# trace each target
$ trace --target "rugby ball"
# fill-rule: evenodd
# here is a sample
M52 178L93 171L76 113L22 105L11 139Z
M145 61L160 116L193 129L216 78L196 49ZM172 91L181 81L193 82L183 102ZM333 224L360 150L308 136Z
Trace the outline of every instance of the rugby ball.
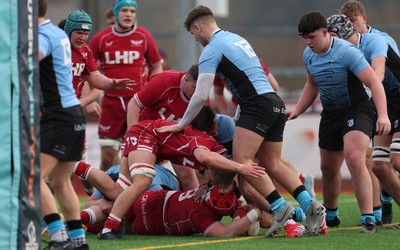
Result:
M255 221L257 222L252 223L246 231L244 235L247 236L257 236L260 230L260 225L259 221ZM241 219L239 218L245 217L248 211L249 210L244 207L239 207L235 212L233 216L233 220L235 221Z

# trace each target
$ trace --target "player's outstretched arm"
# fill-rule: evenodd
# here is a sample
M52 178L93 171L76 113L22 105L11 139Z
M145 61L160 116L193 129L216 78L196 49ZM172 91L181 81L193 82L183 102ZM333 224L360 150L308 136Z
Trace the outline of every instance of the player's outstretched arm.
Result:
M207 236L231 237L245 235L246 231L249 229L250 225L257 221L261 218L261 210L255 207L249 211L246 215L237 220L232 220L229 224L225 225L221 223L217 223L211 228L207 234Z
M241 164L228 159L225 157L215 152L212 152L204 148L199 148L195 149L193 153L197 160L202 164L209 167L214 168L228 170L236 172L240 174L252 177L259 177L266 174L265 169L252 162L244 164Z

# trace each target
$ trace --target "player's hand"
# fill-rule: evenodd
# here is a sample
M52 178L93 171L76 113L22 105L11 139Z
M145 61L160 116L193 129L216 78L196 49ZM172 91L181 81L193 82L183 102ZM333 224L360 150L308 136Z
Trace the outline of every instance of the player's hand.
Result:
M113 89L125 90L123 89L133 90L133 88L131 88L137 84L132 80L127 78L125 78L117 79L113 78Z
M262 220L262 213L261 209L260 209L257 207L251 204L246 204L244 207L245 211L249 212L249 211L253 209L257 212L258 216L258 219L259 221Z
M208 191L208 185L203 185L199 187L195 192L193 197L196 202L198 203L202 202L205 198L205 196Z
M387 135L391 130L391 124L389 118L386 116L378 116L378 118L376 124L376 131L378 135Z
M251 177L255 177L256 178L266 174L265 170L264 168L257 165L257 163L251 162L250 163L242 164L238 172L239 174Z
M183 129L178 126L178 124L175 124L171 125L165 126L155 129L158 131L156 132L162 133L171 132L173 133L182 131Z
M297 112L293 111L288 111L286 112L287 120L291 120L296 119L299 115Z
M101 107L97 102L93 102L89 104L86 107L86 112L91 115L96 116L100 116L101 112Z
M97 204L100 208L104 215L109 215L111 212L113 204L113 202L108 201L104 199L100 199Z

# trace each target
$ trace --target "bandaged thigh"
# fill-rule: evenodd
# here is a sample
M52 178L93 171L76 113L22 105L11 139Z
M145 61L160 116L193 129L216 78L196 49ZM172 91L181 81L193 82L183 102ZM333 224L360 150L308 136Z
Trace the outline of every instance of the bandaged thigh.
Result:
M135 175L140 174L153 178L156 174L155 170L153 165L148 164L144 163L133 163L129 168L129 170L132 178Z

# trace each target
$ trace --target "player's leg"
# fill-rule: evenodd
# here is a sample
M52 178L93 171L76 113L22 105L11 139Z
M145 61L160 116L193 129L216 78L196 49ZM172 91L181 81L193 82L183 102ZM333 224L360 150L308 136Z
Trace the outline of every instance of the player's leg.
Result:
M196 172L195 170L189 167L171 163L181 185L183 191L184 190L188 190L193 189L199 187L199 181L197 177Z
M258 152L258 156L261 166L267 166L266 169L267 173L276 181L283 186L286 190L290 192L300 205L306 215L307 223L307 228L310 234L315 235L319 234L325 226L324 221L325 209L322 204L312 198L300 180L294 169L282 163L281 154L282 142L272 141L264 141L261 146Z
M119 143L117 139L110 139L100 138L99 141L101 148L101 158L100 169L103 171L107 171L111 166L120 164L120 159L118 154L119 150L119 146L117 147ZM112 144L116 146L109 146L107 145Z
M86 244L85 233L83 229L80 214L80 204L79 199L74 189L70 178L72 171L74 167L75 161L59 161L57 166L57 170L52 172L49 177L49 184L53 191L55 196L59 203L62 212L65 218L66 223L68 227L68 234L75 246L76 247L81 245Z
M390 153L390 145L392 140L392 136L388 135L386 136L375 136L374 141L375 145L374 150L374 161L373 170L377 177L378 177L383 189L387 191L392 197L396 202L398 204L400 204L400 181L398 177L393 169L392 165L390 162L391 157ZM395 156L391 158L395 158L396 154Z
M129 210L140 195L145 192L150 185L155 174L154 165L156 162L156 155L147 151L131 151L128 155L128 160L129 168L132 179L132 184L121 193L116 200L109 216L106 221L102 232L98 235L98 239L114 240L121 239L114 233L119 228L123 217ZM121 169L126 166L121 165Z
M366 161L366 165L371 178L372 183L373 195L373 211L377 226L382 224L382 210L380 198L381 188L378 178L377 178L372 169L373 167L373 159L372 155L374 149L369 146L367 150Z
M326 209L326 222L329 227L335 227L339 226L340 222L339 214L338 209L338 198L341 191L342 180L341 177L340 169L343 162L343 151L331 151L321 148L320 147L321 167L322 174L323 196L323 203Z
M111 166L120 164L119 152L121 144L121 138L123 138L126 130L126 107L128 103L130 98L112 97L105 95L102 100L102 112L100 117L98 135L99 133L99 144L101 148L101 158L100 169L104 171L108 170Z
M283 225L294 212L294 207L285 201L278 193L268 175L264 175L259 178L255 178L240 176L245 180L250 183L271 206L271 210L274 215L274 219L272 224L265 236L268 237L272 235L279 227ZM241 127L236 127L235 130L233 142L233 160L240 163L251 162L254 158L264 138L256 133ZM266 207L261 207L265 212L270 210ZM239 185L243 185L240 180ZM250 193L245 195L251 195Z
M114 201L120 193L121 193L123 189L121 185L117 181L117 183L112 180L108 174L101 170L94 168L90 165L81 161L76 163L74 169L72 173L87 181L109 199ZM129 185L128 180L123 182L128 184L125 185Z
M290 168L294 170L297 174L300 180L307 190L312 198L316 197L315 196L314 183L314 176L312 175L306 174L301 172L297 170L296 169L287 158L282 156L281 159L281 164L285 165L285 166Z
M49 176L49 185L53 191L56 198L59 202L64 216L66 220L76 220L80 218L79 214L80 206L78 198L75 192L69 177L72 173L73 167L76 162L68 161L59 161L57 166L57 170L53 171Z
M345 134L343 138L344 142L343 154L350 173L352 177L355 195L357 199L361 214L361 223L363 226L362 232L376 232L375 223L375 218L373 215L372 183L366 164L366 156L368 145L370 138L364 133L360 131L354 130Z
M285 188L288 192L292 193L298 186L303 185L299 179L295 170L287 165L283 164L280 155L281 154L282 142L278 142L264 141L259 150L257 155L261 166L265 166L267 172L270 176L272 178Z
M58 162L58 159L50 155L41 152L40 156L41 180L41 209L42 215L48 227L50 237L52 242L57 242L71 247L72 249L73 246L69 239L64 222L62 221L60 216L58 212L57 205L52 192L49 187L45 180L55 168Z
M80 181L85 191L88 196L89 197L93 194L94 188L89 182L81 178L79 178ZM83 148L82 157L80 161L85 162L83 163L88 163L88 153L87 151L88 147L86 137L86 133L85 135L85 139Z
M391 141L390 148L390 160L394 169L398 172L400 172L400 132L395 132L393 136L392 143ZM399 127L398 129L400 129Z

